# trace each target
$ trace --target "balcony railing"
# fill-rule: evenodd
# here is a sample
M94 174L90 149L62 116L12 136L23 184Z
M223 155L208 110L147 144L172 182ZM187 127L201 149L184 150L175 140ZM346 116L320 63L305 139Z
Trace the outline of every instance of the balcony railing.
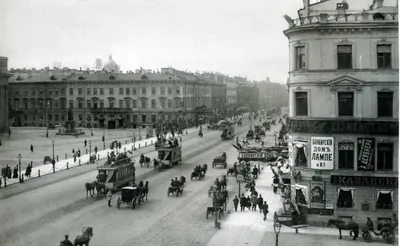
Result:
M309 16L297 19L293 19L289 27L290 28L312 24L321 24L342 23L357 23L378 22L376 23L383 22L398 22L398 13L369 13L347 14L332 14L322 13L318 15Z

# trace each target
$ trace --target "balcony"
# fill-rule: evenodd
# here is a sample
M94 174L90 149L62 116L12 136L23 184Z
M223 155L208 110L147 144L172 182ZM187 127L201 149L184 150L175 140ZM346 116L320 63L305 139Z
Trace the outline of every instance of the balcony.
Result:
M114 114L121 113L132 113L132 108L91 108L90 111L93 114L101 114L110 113Z
M294 28L300 26L304 26L316 24L339 24L346 23L350 24L357 23L383 23L398 22L398 13L360 13L354 14L356 13L344 14L332 14L322 13L318 15L309 16L296 19L287 20L289 23L289 29Z

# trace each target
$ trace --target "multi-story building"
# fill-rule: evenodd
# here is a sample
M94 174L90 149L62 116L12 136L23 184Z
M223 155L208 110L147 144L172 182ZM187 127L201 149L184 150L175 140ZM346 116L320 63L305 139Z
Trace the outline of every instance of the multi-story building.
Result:
M15 118L15 126L46 126L46 120L50 124L59 124L65 121L67 112L71 107L76 125L109 128L134 127L146 124L154 124L159 120L158 116L162 113L164 121L172 123L184 123L188 121L194 123L199 119L204 119L208 115L213 113L225 99L225 85L218 83L212 83L200 80L194 75L187 74L171 68L166 68L159 72L146 71L142 70L138 73L119 73L104 71L97 72L91 71L63 70L45 70L37 71L15 70L13 76L10 80L10 89L9 102L16 111Z
M9 128L9 114L8 95L8 81L10 76L12 75L8 73L8 58L6 57L0 57L0 133L8 132Z
M271 82L269 78L267 77L265 81L262 81L257 84L258 88L259 98L259 102L260 106L266 109L273 108L278 108L283 107L288 105L288 91L286 85L287 84L282 84L274 82Z
M363 224L369 216L380 229L383 221L393 221L393 215L398 213L398 148L399 77L398 46L398 7L382 0L367 1L351 0L343 1L329 0L311 4L304 0L304 8L299 10L299 19L293 20L286 15L289 27L284 33L289 41L290 61L288 86L290 115L288 120L289 138L289 161L296 174L299 170L302 179L292 180L291 191L291 199L298 204L307 215L309 223L326 222L328 216L338 216L344 219L352 219Z
M239 108L242 107L249 107L251 111L256 112L259 108L259 100L258 83L246 81L248 79L237 77L234 78L238 81L237 98L237 105Z

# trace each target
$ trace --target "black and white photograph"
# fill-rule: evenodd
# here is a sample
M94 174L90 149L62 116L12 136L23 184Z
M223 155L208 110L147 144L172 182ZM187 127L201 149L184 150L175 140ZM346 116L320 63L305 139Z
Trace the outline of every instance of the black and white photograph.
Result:
M399 83L398 0L151 0L0 0L0 246L323 246L398 245L399 174Z

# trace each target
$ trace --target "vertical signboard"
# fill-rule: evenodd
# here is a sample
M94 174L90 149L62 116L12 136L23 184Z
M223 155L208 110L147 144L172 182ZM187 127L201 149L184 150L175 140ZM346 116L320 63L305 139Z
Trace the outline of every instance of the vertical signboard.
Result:
M334 138L332 137L311 137L311 169L328 170L333 170L334 168Z
M288 140L288 161L290 166L294 166L293 153L293 146L292 144L293 136L289 135Z
M358 146L357 163L358 169L356 170L369 171L374 171L374 155L375 139L373 138L358 138Z
M313 208L317 208L322 209L324 208L325 186L325 182L319 181L311 181L310 186L311 194L311 198L310 207Z

